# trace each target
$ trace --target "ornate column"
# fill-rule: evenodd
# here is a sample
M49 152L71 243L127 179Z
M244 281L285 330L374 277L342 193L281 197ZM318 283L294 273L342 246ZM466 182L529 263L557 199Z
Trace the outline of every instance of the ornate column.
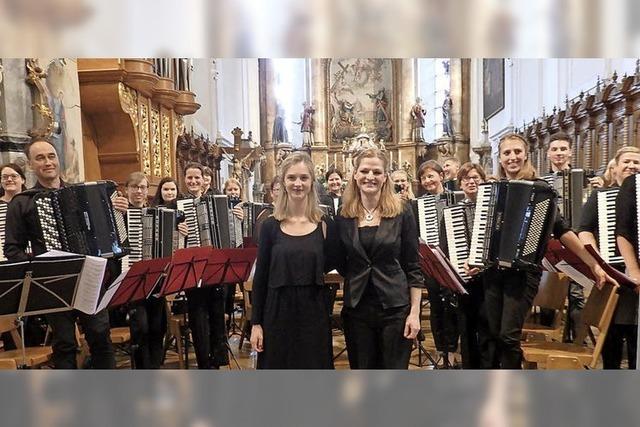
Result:
M261 167L261 176L265 185L268 185L276 174L275 155L275 148L272 141L272 131L276 113L276 98L273 90L275 86L275 78L272 61L269 59L258 59L259 73L259 86L260 108L261 112L260 117L260 126L261 144L265 149L266 160Z
M326 95L327 91L327 81L328 75L327 71L328 59L310 59L310 72L308 78L310 79L311 87L310 102L315 106L313 134L314 138L314 143L312 147L312 159L315 165L322 166L322 169L326 171L332 162L333 157L328 155L328 151L330 143L327 131L330 118Z
M395 103L395 108L396 112L394 122L394 144L397 149L394 154L392 148L389 153L390 159L394 159L390 166L393 167L393 161L397 164L397 169L404 169L403 164L405 164L407 170L411 171L410 175L415 177L418 165L416 160L418 155L417 150L418 144L413 141L412 134L412 129L413 125L411 115L411 111L416 99L416 79L415 58L397 60L394 64L394 76L396 92Z
M452 107L451 111L454 136L454 149L452 154L462 162L469 161L470 127L470 71L471 61L467 58L450 58L450 96L452 100Z

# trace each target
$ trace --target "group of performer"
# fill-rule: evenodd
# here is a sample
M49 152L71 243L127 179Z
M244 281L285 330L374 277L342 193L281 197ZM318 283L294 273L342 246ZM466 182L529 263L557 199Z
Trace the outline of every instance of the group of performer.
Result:
M490 265L482 269L464 264L466 295L457 294L423 273L419 261L419 226L410 201L415 199L409 174L402 169L390 173L387 154L374 148L362 150L354 159L354 172L348 177L333 167L325 175L328 193L318 187L314 164L306 153L294 152L286 157L268 189L273 204L257 216L252 234L258 249L252 292L251 345L258 354L258 369L328 369L333 367L332 313L334 296L324 282L325 273L335 269L344 277L344 305L341 315L350 368L357 369L407 369L417 336L421 333L422 295L426 287L430 308L430 321L435 345L447 365L455 363L451 355L460 351L463 368L520 369L522 362L522 330L538 289L542 268L527 269ZM621 187L616 202L616 234L622 262L615 266L640 283L635 175L640 169L640 149L626 146L617 152L604 178L591 180L595 189L586 201L581 222L575 232L558 211L553 222L552 235L590 267L598 285L611 280L585 248L585 243L597 246L599 221L596 194L614 185ZM443 165L429 159L417 169L418 194L435 197L440 246L446 250L448 241L442 229L444 210L453 205L463 206L467 236L472 234L479 185L494 180L539 180L530 160L528 142L518 134L508 134L500 139L498 177L489 177L480 165L447 158ZM25 190L25 173L15 163L1 166L0 235L4 231L3 255L10 261L26 260L47 251L36 217L34 195L64 187L55 146L44 140L35 140L25 147L28 164L38 180L32 189ZM217 368L229 364L228 327L224 320L232 314L235 285L206 284L185 292L189 325L199 369ZM56 368L76 368L76 321L81 326L90 350L92 368L115 368L115 358L110 336L109 313L106 309L92 316L75 310L45 315L52 332L53 364ZM199 198L220 192L211 186L212 171L193 162L182 171L187 194L181 195L175 178L162 178L153 197L149 198L149 178L134 170L124 184L124 195L112 199L114 209L126 213L149 206L177 209L179 198ZM158 368L163 364L167 300L153 296L120 310L131 329L135 368ZM637 326L638 289L624 288L603 351L604 368L621 368L623 342L627 343L629 368L635 368ZM571 168L572 139L560 133L551 137L548 156L554 174ZM244 211L239 203L243 185L231 178L221 188L232 203L230 209L235 220L243 220ZM577 323L584 298L580 285L571 284L569 317ZM114 279L122 267L119 261L110 258L105 283ZM190 236L187 224L181 222L177 228L184 241Z

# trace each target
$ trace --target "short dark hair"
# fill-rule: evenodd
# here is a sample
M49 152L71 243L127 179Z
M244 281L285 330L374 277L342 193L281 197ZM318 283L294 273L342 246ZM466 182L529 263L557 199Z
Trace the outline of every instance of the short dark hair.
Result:
M484 170L481 165L475 163L469 162L465 162L460 168L458 172L457 177L458 182L461 182L472 170L476 170L484 182L487 178Z
M431 169L435 171L440 174L443 174L444 172L442 167L437 161L433 160L428 160L423 163L420 166L417 174L418 180L420 180L427 169Z
M190 169L199 169L204 177L204 168L200 163L194 162L189 162L185 167L183 173L184 176L186 176L187 171Z
M9 168L15 171L22 179L24 181L22 186L21 191L25 191L27 189L25 185L26 181L26 177L24 172L22 168L18 165L15 163L7 163L0 166L0 173L4 168ZM0 197L4 196L5 191L3 190L5 189L0 186Z
M334 173L339 175L341 179L344 179L343 173L338 169L334 167L331 167L325 174L325 180L328 181L329 177Z
M24 152L28 160L29 159L30 161L30 150L32 146L33 145L38 142L45 142L49 144L53 147L56 152L57 156L58 155L57 150L56 150L54 145L48 140L44 138L34 138L28 143L24 146Z
M573 145L573 140L570 135L567 134L563 132L555 132L557 133L552 134L549 139L549 144L550 144L555 141L567 141L569 144L570 149Z
M279 175L275 175L271 181L270 185L270 189L272 192L275 186L275 185L280 183L281 179Z

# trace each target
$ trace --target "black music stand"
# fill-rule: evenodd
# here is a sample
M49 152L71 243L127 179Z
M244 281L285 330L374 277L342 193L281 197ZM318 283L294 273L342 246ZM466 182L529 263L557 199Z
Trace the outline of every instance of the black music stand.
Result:
M247 281L257 256L257 247L252 248L242 248L220 249L209 248L211 251L205 268L202 277L202 283L208 286L223 286ZM241 369L238 361L229 344L227 336L226 345L236 366Z
M75 309L75 304L81 275L85 261L83 256L72 255L66 256L43 258L14 263L0 263L0 316L16 315L16 323L19 327L21 334L23 363L22 368L26 367L26 359L23 317L28 315L47 314Z
M176 250L171 259L168 270L158 294L161 296L165 296L200 287L202 283L202 276L208 261L208 257L212 247L194 247ZM189 326L187 320L187 312L183 313L184 327L183 333L184 339L185 365L188 370L189 364Z

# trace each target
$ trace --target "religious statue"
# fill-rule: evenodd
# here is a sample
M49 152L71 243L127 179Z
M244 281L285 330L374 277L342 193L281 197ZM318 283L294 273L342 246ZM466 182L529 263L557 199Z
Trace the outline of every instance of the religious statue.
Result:
M276 115L273 126L272 135L272 140L274 144L284 142L288 142L288 133L285 125L284 116L284 109L278 103L276 106Z
M314 104L310 104L307 102L303 102L303 110L300 117L300 122L293 122L301 125L301 131L303 138L303 146L312 146L314 142L314 137L313 133L314 127L314 118L315 108Z
M450 136L448 137L453 137L454 134L452 124L451 110L452 108L452 101L450 96L449 91L445 91L445 98L442 106L443 122L443 135Z
M425 121L426 112L421 103L421 98L417 96L415 105L411 108L412 127L413 131L412 134L414 142L420 142L424 141L423 132L425 125L426 119Z
M375 121L379 123L381 122L385 122L389 120L389 115L387 109L388 102L387 100L385 88L381 88L376 94L366 94L375 104Z
M375 104L374 122L376 123L376 139L391 137L391 121L389 113L387 109L388 107L388 102L385 88L383 87L375 94L366 94Z

